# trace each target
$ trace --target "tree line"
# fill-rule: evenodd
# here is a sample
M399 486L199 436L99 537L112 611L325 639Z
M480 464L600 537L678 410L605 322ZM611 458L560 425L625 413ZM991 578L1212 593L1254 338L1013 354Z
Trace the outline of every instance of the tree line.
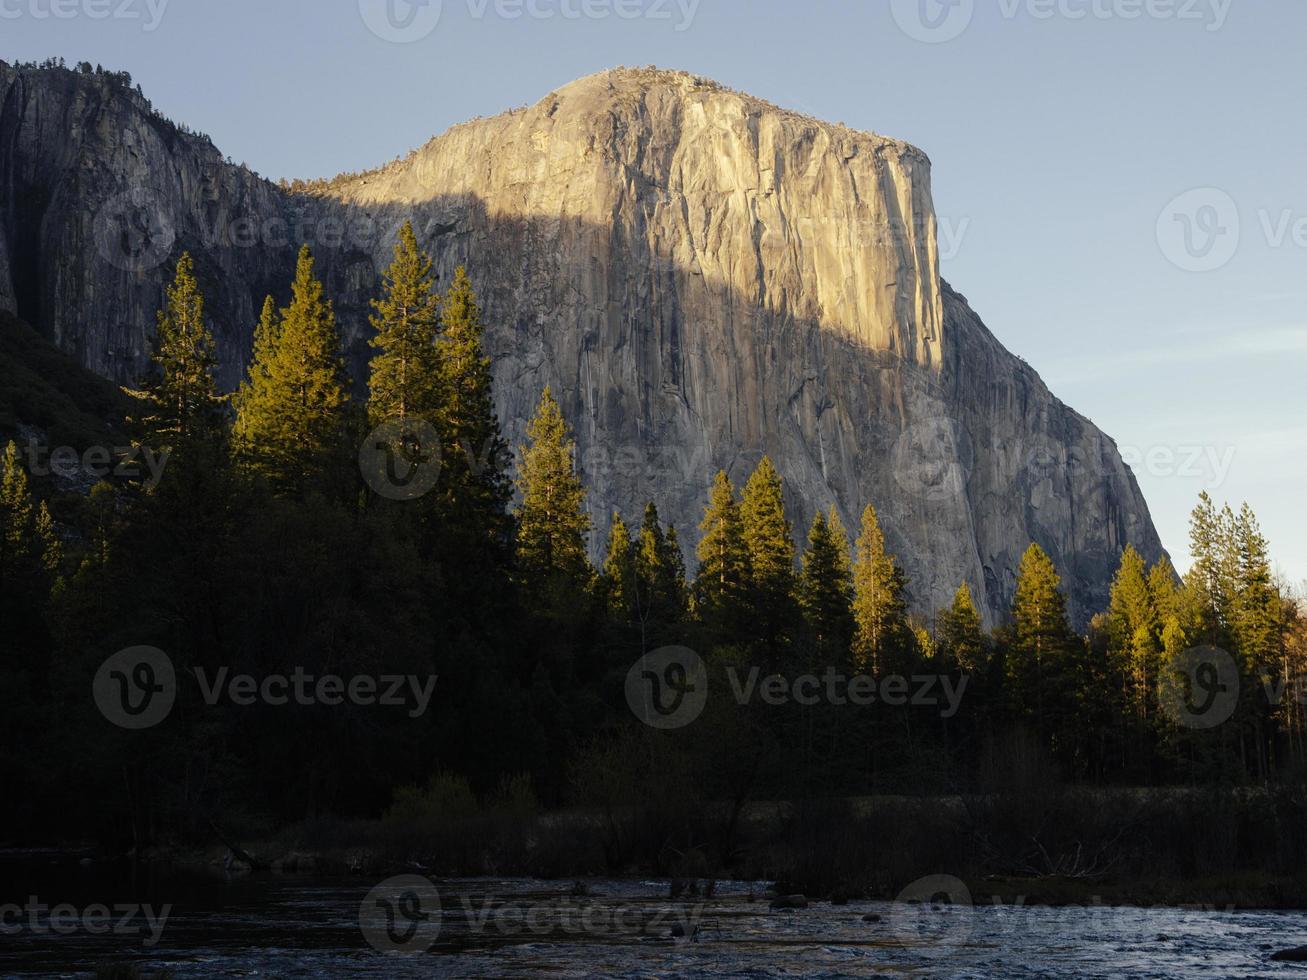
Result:
M0 765L14 801L1 834L90 833L120 843L204 835L218 823L260 830L329 814L371 816L455 776L483 797L523 785L545 805L605 804L687 789L713 801L974 789L1008 745L1026 745L1071 779L1096 783L1242 783L1282 778L1302 763L1303 713L1289 686L1307 659L1301 610L1272 574L1267 544L1249 507L1236 513L1203 495L1192 519L1193 569L1182 580L1164 557L1150 568L1133 548L1125 548L1108 605L1083 635L1072 628L1055 563L1034 543L1021 560L1010 617L989 631L965 581L950 606L929 617L910 612L909 585L869 504L852 541L837 512L817 514L798 548L775 465L765 457L740 488L723 471L711 479L690 575L677 531L650 501L640 515L612 514L600 566L588 559L592 526L570 429L553 392L545 389L515 462L496 419L482 310L464 268L443 289L407 223L371 307L374 338L365 399L353 394L333 308L305 245L286 296L264 301L244 381L227 397L213 381L217 356L193 259L182 254L159 311L152 371L135 395L134 437L169 454L160 482L101 481L84 497L33 484L11 442L0 482L0 608L8 640L0 670L6 752ZM712 692L729 692L728 671L759 667L766 675L835 670L879 678L932 674L967 681L960 709L945 717L936 705L763 705L714 696L701 719L678 732L654 733L639 725L624 700L623 681L637 657L671 644L692 647L706 660ZM431 712L417 718L375 705L205 705L187 668L264 674L302 668L347 676L402 671L439 677ZM179 669L178 703L165 723L146 731L119 731L100 715L88 692L97 667L117 649L158 646ZM360 474L359 449L383 430L393 473L439 464L433 489L412 500L372 491ZM1225 724L1203 729L1167 705L1178 689L1184 709L1223 694L1232 678L1191 663L1195 647L1228 652L1237 702ZM435 447L411 436L423 425L435 433Z

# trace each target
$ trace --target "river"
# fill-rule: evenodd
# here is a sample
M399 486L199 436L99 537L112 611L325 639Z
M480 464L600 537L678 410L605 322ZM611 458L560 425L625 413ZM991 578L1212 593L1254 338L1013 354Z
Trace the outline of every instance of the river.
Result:
M668 881L591 879L581 883L504 878L389 881L266 875L185 877L137 876L107 892L105 876L85 870L54 876L43 893L27 897L11 878L0 898L0 976L87 976L107 964L137 964L144 978L165 970L174 978L223 977L723 977L1200 978L1307 977L1307 967L1270 961L1274 951L1307 943L1307 913L1200 909L1076 907L1043 908L943 901L948 885L929 884L942 897L917 904L866 901L774 911L762 884L718 883L709 897L670 899Z

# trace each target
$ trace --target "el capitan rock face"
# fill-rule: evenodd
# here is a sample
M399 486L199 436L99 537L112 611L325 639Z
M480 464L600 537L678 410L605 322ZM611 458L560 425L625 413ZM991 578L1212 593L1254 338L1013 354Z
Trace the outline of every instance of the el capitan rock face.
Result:
M500 419L516 444L545 384L551 384L575 430L600 545L613 509L633 519L652 498L691 548L712 472L721 467L742 482L763 453L771 455L783 475L800 544L815 509L837 506L852 531L866 502L875 504L922 611L945 604L961 581L969 581L994 622L1009 605L1019 556L1033 539L1054 556L1080 620L1103 603L1120 551L1129 542L1152 560L1162 549L1139 489L1109 438L1050 394L1033 370L1005 350L939 274L929 160L908 144L819 122L682 73L617 70L575 81L532 107L457 126L404 159L368 174L292 189L272 185L150 113L142 98L101 77L0 67L0 306L21 314L100 374L131 381L145 364L163 281L183 248L194 253L223 357L222 382L237 383L264 293L284 301L299 240L311 243L337 309L356 376L365 376L368 306L401 222L411 220L443 280L466 263L486 309Z

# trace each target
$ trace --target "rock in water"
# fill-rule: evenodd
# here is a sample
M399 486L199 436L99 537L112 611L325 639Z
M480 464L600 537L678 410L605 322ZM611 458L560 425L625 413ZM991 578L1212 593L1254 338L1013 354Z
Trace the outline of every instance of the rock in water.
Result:
M801 894L793 894L791 895L779 896L770 902L770 909L774 911L787 911L800 910L808 908L808 902L805 896Z
M599 549L614 508L633 518L654 499L691 553L712 473L722 467L741 483L764 453L777 462L800 535L817 509L836 506L852 532L866 503L874 503L921 611L943 606L965 579L992 624L1008 609L1020 554L1036 540L1056 561L1078 623L1103 605L1121 549L1129 542L1151 561L1163 552L1139 488L1110 438L1055 398L1032 369L1001 346L961 296L940 279L928 157L907 143L813 120L685 73L618 69L576 81L526 109L462 124L381 170L315 184L276 186L225 160L209 141L161 120L138 93L114 77L0 65L0 307L17 312L94 370L120 381L134 380L144 367L163 283L181 249L193 252L222 354L221 382L233 388L248 357L253 325L266 292L284 299L299 241L311 242L336 305L356 379L365 377L368 305L401 223L411 219L444 282L465 263L485 305L501 421L515 445L547 383L575 428Z

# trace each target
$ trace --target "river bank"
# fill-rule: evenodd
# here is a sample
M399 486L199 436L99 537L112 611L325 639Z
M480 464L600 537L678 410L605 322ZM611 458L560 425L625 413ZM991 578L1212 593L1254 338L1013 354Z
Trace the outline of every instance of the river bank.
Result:
M421 804L376 820L317 819L274 830L232 823L192 841L164 841L124 856L107 854L88 845L63 849L65 860L128 859L163 868L226 874L328 875L378 880L406 872L447 879L503 875L552 880L596 878L666 878L670 897L697 893L725 881L769 882L780 892L822 901L893 900L920 880L938 877L961 882L975 904L1063 906L1119 905L1259 909L1307 909L1302 803L1298 796L1263 790L1068 790L1038 795L1010 794L979 797L878 797L790 802L721 803L687 809L651 804L547 811L450 804L434 793Z

